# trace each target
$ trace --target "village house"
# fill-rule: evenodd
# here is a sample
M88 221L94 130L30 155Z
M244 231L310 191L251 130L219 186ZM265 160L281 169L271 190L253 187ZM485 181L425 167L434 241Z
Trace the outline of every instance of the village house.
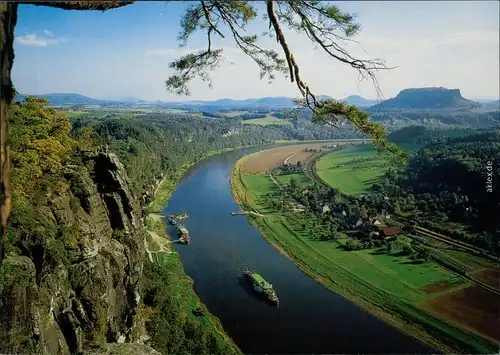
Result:
M386 210L382 210L382 211L379 217L383 219L390 219L391 215L389 213L388 214Z
M368 232L377 228L374 226L371 219L367 217L360 217L357 221L355 225L356 228L360 230L364 230L364 231Z
M346 210L340 209L342 208L335 207L333 210L333 214L336 218L337 217L341 218L346 216L347 215L345 211Z
M290 203L291 206L293 211L296 212L304 212L305 210L305 206L299 203Z
M374 226L381 228L381 227L385 227L386 225L384 218L380 216L375 217L371 218L371 224Z
M380 237L387 239L394 237L401 233L403 231L398 227L384 227L379 230L379 233Z

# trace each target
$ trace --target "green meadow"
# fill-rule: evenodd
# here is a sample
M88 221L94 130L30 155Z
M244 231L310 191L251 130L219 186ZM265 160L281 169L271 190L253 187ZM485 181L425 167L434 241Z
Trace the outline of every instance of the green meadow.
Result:
M320 158L316 165L316 172L319 177L329 185L349 194L361 194L369 189L375 183L379 182L389 167L390 162L387 158L380 154L370 145L359 145L330 153Z
M419 307L420 303L440 293L426 293L422 287L444 281L457 284L455 288L467 285L468 281L446 270L432 261L418 264L411 263L407 256L388 254L385 250L374 248L347 252L343 247L348 237L344 235L335 241L321 241L315 238L312 231L320 220L310 215L305 218L298 214L273 209L263 196L277 188L268 175L247 175L240 172L241 160L235 164L231 176L231 184L234 198L243 208L261 213L264 217L249 217L250 223L258 227L265 239L294 262L303 271L329 289L341 295L394 326L415 337L434 348L447 353L454 353L464 351L487 353L493 350L492 344L478 336L455 326L439 318ZM357 147L344 151L341 156L329 159L330 164L363 154L367 157L377 153L369 147ZM289 181L286 175L277 177L280 184ZM303 183L305 177L296 177ZM376 174L366 178L372 179Z
M300 185L306 186L311 184L311 182L307 176L305 174L301 173L293 173L295 174L291 174L281 175L275 176L276 180L281 184L285 184L283 185L289 184L292 178Z

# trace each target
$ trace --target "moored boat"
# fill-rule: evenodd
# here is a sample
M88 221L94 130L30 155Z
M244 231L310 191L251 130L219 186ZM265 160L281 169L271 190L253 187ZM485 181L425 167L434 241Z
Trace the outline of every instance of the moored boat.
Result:
M188 244L190 240L189 233L186 227L181 224L177 224L177 233L179 237L179 242L184 244Z
M279 307L279 300L275 291L272 284L267 281L258 273L254 271L246 270L243 274L249 279L253 286L254 290L264 296L270 301L274 303Z

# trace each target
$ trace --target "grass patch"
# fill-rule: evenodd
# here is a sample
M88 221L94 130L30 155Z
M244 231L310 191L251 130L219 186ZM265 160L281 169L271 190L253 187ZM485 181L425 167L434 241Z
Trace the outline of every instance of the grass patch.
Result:
M330 153L320 158L315 167L318 176L327 184L349 194L361 194L367 191L375 183L379 182L387 170L389 165L389 161L378 153L372 145L359 145Z
M307 186L311 184L311 182L307 176L305 174L301 173L296 173L292 174L280 175L275 176L275 179L281 184L285 185L289 184L291 179L293 178L299 185Z
M74 118L82 116L89 113L86 111L74 111L70 110L72 111L61 111L69 117L67 118Z
M370 189L372 185L379 182L392 163L387 155L379 154L372 145L364 144L335 151L320 158L315 167L317 175L326 183L331 186L339 189L346 193L355 195L364 193ZM417 152L423 145L414 143L400 143L399 146L409 154Z
M278 144L293 143L300 142L302 141L296 140L290 140L286 139L282 139L280 140L276 140L275 143Z
M217 112L217 113L222 115L226 117L235 117L246 113L249 111L232 111L228 112Z

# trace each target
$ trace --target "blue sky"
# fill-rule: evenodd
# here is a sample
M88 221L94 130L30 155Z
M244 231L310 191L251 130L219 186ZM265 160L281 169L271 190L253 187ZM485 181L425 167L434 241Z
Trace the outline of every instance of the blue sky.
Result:
M116 99L131 96L151 100L173 100L259 97L264 96L298 96L296 87L281 77L270 84L265 80L259 80L258 70L252 62L236 49L234 43L228 38L214 43L224 49L229 63L213 73L213 90L201 81L194 81L191 86L192 96L188 98L175 96L165 91L164 82L171 72L167 63L186 51L178 48L176 38L180 28L180 17L187 5L183 2L140 2L107 12L91 11L70 11L20 4L15 44L16 57L13 72L14 84L19 92L38 94L56 92L73 92L96 98ZM339 9L357 14L363 29L357 38L363 45L364 51L358 46L349 49L365 58L384 58L388 65L399 67L391 71L380 72L378 77L384 97L393 97L403 88L414 87L441 86L461 89L465 97L499 97L499 3L495 1L444 2L338 2ZM357 73L352 69L329 58L326 54L314 49L307 38L299 34L289 32L288 39L302 71L303 78L315 92L341 98L353 94L376 97L372 82L358 83ZM205 44L205 35L197 34L188 42L187 49L201 49ZM258 20L247 28L249 33L260 33L268 29L265 22ZM275 42L263 37L262 45L276 47Z

